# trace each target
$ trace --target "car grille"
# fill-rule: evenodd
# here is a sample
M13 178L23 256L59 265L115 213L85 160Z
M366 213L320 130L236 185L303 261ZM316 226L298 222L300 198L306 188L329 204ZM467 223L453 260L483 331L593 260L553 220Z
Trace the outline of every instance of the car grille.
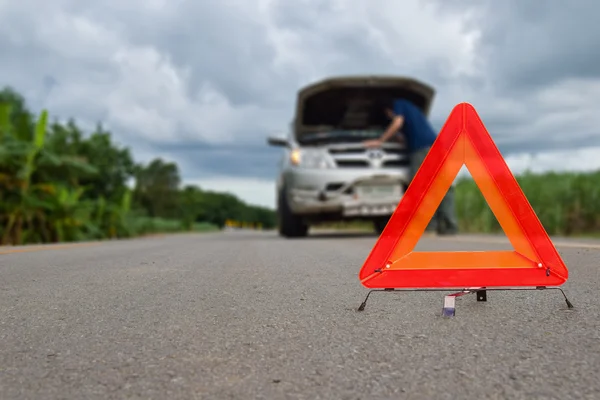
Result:
M383 162L382 167L388 167L393 168L404 167L409 166L409 162L408 157L407 157L403 159L393 160L388 160Z
M328 151L332 156L338 168L369 168L377 165L381 168L398 168L408 166L409 164L406 150L402 148L385 148L381 149L383 153L380 158L374 159L369 159L368 149L361 147L344 147L330 148Z
M370 165L368 161L364 160L349 160L345 159L343 160L336 160L336 163L338 167L343 168L352 168L369 167Z

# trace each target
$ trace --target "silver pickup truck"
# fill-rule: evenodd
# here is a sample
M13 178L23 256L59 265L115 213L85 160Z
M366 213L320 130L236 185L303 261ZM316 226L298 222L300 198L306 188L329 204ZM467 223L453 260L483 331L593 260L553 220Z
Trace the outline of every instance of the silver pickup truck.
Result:
M362 219L372 221L377 232L381 233L409 184L408 157L401 136L395 141L389 141L378 149L367 149L360 143L365 140L380 137L389 123L380 105L386 99L404 98L413 102L428 115L435 92L429 85L407 77L381 76L348 76L330 78L304 87L298 92L295 115L290 134L280 137L268 137L268 143L273 146L280 146L284 148L283 156L280 161L276 187L277 210L280 235L286 237L302 237L307 235L309 226L325 222Z

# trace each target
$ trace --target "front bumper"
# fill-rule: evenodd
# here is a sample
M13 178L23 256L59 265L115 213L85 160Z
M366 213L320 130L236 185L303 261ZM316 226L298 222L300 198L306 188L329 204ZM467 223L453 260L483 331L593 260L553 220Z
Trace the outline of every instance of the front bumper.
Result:
M320 214L338 214L342 217L367 217L388 216L392 214L401 199L408 184L408 169L401 169L385 170L379 169L307 170L295 169L287 172L285 179L287 191L286 195L291 209L296 214L311 215ZM378 188L382 192L376 193Z

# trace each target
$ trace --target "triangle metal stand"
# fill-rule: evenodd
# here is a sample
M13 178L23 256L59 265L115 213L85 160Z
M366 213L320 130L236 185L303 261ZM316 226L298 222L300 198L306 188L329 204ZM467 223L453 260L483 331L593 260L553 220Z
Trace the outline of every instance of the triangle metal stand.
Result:
M455 305L456 298L469 294L476 294L476 298L478 302L487 302L487 291L502 291L525 290L531 291L542 290L559 290L562 294L569 309L575 308L569 300L563 290L559 287L536 286L535 288L518 287L514 288L509 287L503 288L498 287L490 288L484 287L466 288L454 293L444 296L444 303L442 311L442 315L448 317L454 317L456 308ZM370 296L374 292L412 292L445 291L454 290L449 288L443 289L434 288L432 289L401 289L388 288L384 289L373 289L369 291L366 297L356 311L364 311L367 302Z

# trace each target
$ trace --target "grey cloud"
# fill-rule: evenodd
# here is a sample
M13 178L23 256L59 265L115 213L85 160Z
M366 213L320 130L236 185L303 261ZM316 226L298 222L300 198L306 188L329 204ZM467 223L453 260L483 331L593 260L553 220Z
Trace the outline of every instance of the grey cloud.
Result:
M493 1L458 0L454 2L438 1L442 9L457 12L467 8L477 8L479 12L473 23L480 29L482 34L479 44L479 52L485 56L487 71L500 93L511 96L519 96L523 93L569 78L600 78L600 71L597 66L600 62L600 54L597 50L600 45L600 27L597 23L597 16L600 11L600 2L592 0L580 0L567 3L560 0L547 0L543 2L513 0Z
M156 144L152 146L158 151L176 154L180 161L189 166L190 170L183 173L191 178L209 178L215 176L231 176L247 178L259 178L274 179L276 175L276 168L277 162L281 155L281 150L257 144L251 145L210 145L202 143L182 143L177 145L167 144Z
M597 77L600 54L596 50L600 37L595 19L600 3L590 1L564 2L549 0L542 4L515 0L495 1L464 0L451 2L434 0L442 13L460 13L466 7L480 10L479 17L471 21L471 26L483 31L478 51L486 67L484 77L463 76L458 83L448 73L450 60L442 56L430 55L419 62L416 72L400 70L403 53L387 55L378 48L378 40L371 37L367 19L359 19L354 23L342 21L331 1L275 1L264 14L257 12L255 3L248 0L181 2L158 11L141 2L121 3L111 0L101 3L50 0L43 6L50 10L52 4L68 13L76 12L103 26L127 42L122 45L153 47L169 57L176 67L191 71L185 101L194 102L199 87L206 81L223 94L234 107L228 117L237 118L240 106L250 105L282 112L265 112L254 118L250 114L233 135L237 138L234 145L212 145L184 140L179 144L151 141L143 133L108 120L118 141L136 148L143 143L157 153L166 152L186 166L183 175L191 178L225 176L273 178L281 151L265 145L266 129L285 130L292 117L296 91L303 85L331 74L362 73L410 74L433 84L446 102L435 104L434 127L440 129L452 105L447 102L458 97L446 95L454 86L473 96L485 111L484 121L504 155L520 152L570 148L600 143L600 134L587 131L565 134L563 125L549 131L532 129L532 122L545 117L533 99L538 89L568 77ZM115 72L104 54L78 57L76 53L59 55L39 40L41 27L53 23L26 13L37 3L25 0L10 6L15 12L0 15L0 69L3 73L0 83L13 85L27 96L28 101L35 109L49 103L51 114L95 122L109 115L103 96L115 88ZM520 98L529 112L495 111L492 105L505 98ZM288 34L297 39L297 48L281 49L272 39L275 34ZM429 41L429 31L412 36L392 38L401 41ZM286 64L276 65L276 59L289 50L295 58ZM177 120L186 116L172 115L173 126L189 131L190 127ZM478 89L490 81L496 90L489 94ZM210 125L198 129L212 130Z
M195 91L205 81L210 81L212 85L225 94L233 105L259 104L268 105L280 100L294 85L294 81L278 75L270 66L276 54L274 48L266 39L268 34L265 26L257 19L249 17L247 10L250 4L244 6L242 2L187 2L181 5L176 18L167 19L161 24L150 29L146 26L147 20L138 21L139 29L127 29L127 36L136 44L151 44L171 56L176 65L191 67L191 83L190 91Z

